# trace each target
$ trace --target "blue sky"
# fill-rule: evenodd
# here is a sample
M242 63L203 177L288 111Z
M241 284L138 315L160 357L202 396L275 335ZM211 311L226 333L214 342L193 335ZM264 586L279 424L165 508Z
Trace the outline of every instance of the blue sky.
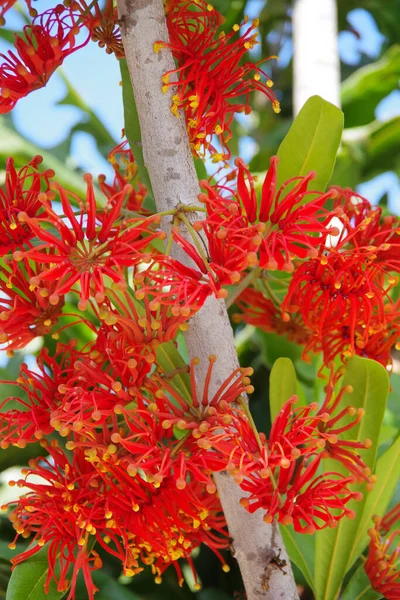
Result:
M72 55L64 62L63 69L68 78L84 100L97 113L116 140L120 140L123 123L123 114L118 63L113 56L108 55L94 44L91 43L78 52ZM44 148L49 148L59 143L64 139L66 131L81 119L79 109L67 106L57 106L57 101L61 100L65 94L65 87L57 72L50 80L46 87L31 94L19 102L14 110L15 126L28 138ZM357 64L361 51L373 58L378 58L383 38L376 27L373 18L365 10L357 9L350 13L349 19L351 23L360 33L360 40L350 32L341 32L339 40L340 57L349 64ZM96 175L102 172L109 172L107 164L98 153L93 140L88 134L78 133L74 136L70 160ZM394 173L387 173L360 187L360 192L375 202L386 190L390 196L390 204L400 206L400 189L397 177ZM377 119L384 120L400 114L400 93L398 90L381 102L377 110ZM278 66L286 66L291 57L291 45L288 41L282 49ZM7 26L19 28L23 25L21 18L13 12L7 14ZM251 0L248 7L249 16L253 18L257 15L261 1ZM40 8L44 9L55 4L50 0L40 0ZM243 146L248 160L252 151L251 143ZM0 51L8 49L4 41L0 39Z

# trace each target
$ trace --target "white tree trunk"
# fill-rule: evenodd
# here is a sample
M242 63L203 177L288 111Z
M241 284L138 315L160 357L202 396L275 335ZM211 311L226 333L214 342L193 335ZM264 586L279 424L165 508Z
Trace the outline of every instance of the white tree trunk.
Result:
M296 115L310 96L317 94L326 100L340 107L340 64L338 52L337 9L335 0L295 0L292 17L293 41L294 54L293 59L293 75L294 79L293 98L294 114Z
M148 170L158 211L172 210L180 203L195 205L200 190L189 145L184 118L176 118L170 111L172 90L164 96L161 89L161 76L174 67L172 56L168 49L163 49L157 54L153 51L154 42L168 39L162 0L118 0L118 5L123 41L141 127L144 160ZM233 544L233 550L239 564L247 594L247 600L297 600L298 596L289 561L277 526L264 523L261 511L252 516L239 505L239 499L245 495L227 474L219 474L215 478ZM205 305L192 321L186 339L189 355L199 357L201 362L197 371L200 389L207 369L209 354L215 354L218 358L213 374L212 394L219 386L238 366L232 331L224 303L210 297ZM278 552L287 562L283 572L271 560Z

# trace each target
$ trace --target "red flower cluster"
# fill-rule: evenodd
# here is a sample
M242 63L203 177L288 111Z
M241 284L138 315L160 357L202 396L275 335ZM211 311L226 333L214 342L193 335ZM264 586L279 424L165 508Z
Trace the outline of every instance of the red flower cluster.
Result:
M338 234L338 229L329 225L333 214L323 206L332 193L323 194L308 190L309 184L313 177L313 173L299 179L295 186L287 192L294 180L284 183L280 190L276 191L276 175L277 157L272 157L270 167L266 174L262 187L261 202L257 200L254 178L241 160L237 160L237 192L224 186L212 185L206 181L200 182L205 192L199 195L200 201L204 203L207 211L205 219L194 223L194 229L205 234L208 245L209 260L205 260L198 250L198 244L192 245L175 229L172 237L192 259L203 273L208 276L217 290L223 285L237 283L241 279L247 268L257 266L269 270L281 270L291 273L294 269L293 258L303 259L318 254L317 247L329 237Z
M397 504L384 518L374 517L375 527L369 530L370 543L367 561L365 562L364 567L370 581L373 589L384 596L388 600L397 600L400 595L400 571L398 565L400 550L398 539L400 532L399 526L400 514L400 504Z
M61 297L67 293L78 281L81 287L79 308L85 311L89 297L94 296L98 302L103 302L105 295L104 277L107 277L122 290L126 287L122 270L124 266L132 266L142 260L142 251L155 239L163 239L165 233L158 231L150 231L151 225L157 222L157 218L120 220L120 211L125 198L133 189L127 184L122 190L111 197L99 218L91 175L86 174L84 178L87 184L86 205L84 209L78 196L71 192L67 192L59 185L54 182L53 187L59 194L64 214L70 225L62 218L55 213L49 202L43 202L45 216L33 219L24 213L19 213L18 219L27 225L43 244L24 251L18 250L13 253L14 260L18 262L26 258L40 265L40 273L30 279L31 286L38 286L41 281L57 280L56 288L49 298L50 304L57 305ZM72 208L73 204L80 205L80 217L77 219ZM51 233L46 225L55 227L58 235Z
M90 447L74 449L72 462L68 461L66 455L56 443L41 442L50 457L30 461L30 467L24 471L25 479L16 483L28 487L31 491L20 499L10 518L18 535L33 535L37 544L14 559L15 566L48 544L49 571L45 585L46 592L51 579L55 580L59 591L69 590L68 599L74 598L77 575L82 569L89 598L93 600L95 589L90 572L101 567L102 561L93 547L95 541L106 551L121 561L125 576L132 576L142 571L144 565L151 565L156 582L160 584L163 572L172 562L176 567L180 583L184 582L177 560L184 557L191 564L191 551L202 543L209 545L216 553L227 544L227 536L219 502L215 495L209 495L197 481L190 482L183 495L170 478L161 485L140 476L134 476L125 452L120 452L101 435ZM40 476L39 483L29 481L31 475ZM54 567L57 561L60 567L58 575Z
M233 320L237 323L244 322L250 325L257 327L266 332L272 332L286 336L288 340L299 345L304 345L309 341L310 333L299 313L290 315L286 312L283 316L280 307L267 298L259 291L253 288L248 288L241 293L235 304L244 312L233 314Z
M53 73L63 62L67 56L83 47L92 39L109 54L113 53L118 58L124 58L124 52L118 22L117 8L111 0L107 0L105 7L101 9L97 1L88 4L83 0L68 0L38 15L36 10L32 8L30 0L26 0L33 20L31 24L24 27L23 35L15 35L14 50L0 56L4 61L0 66L0 113L10 112L19 100L35 90L45 86ZM4 14L14 4L15 0L0 0L0 26L4 24Z
M400 303L392 293L398 284L400 235L399 220L394 217L382 217L380 208L373 208L368 201L348 189L332 188L325 194L305 204L304 198L308 177L304 178L285 195L286 184L275 197L274 210L271 209L275 190L275 159L273 158L262 187L260 203L257 198L252 177L239 161L237 202L229 205L230 200L220 196L211 185L204 184L209 194L201 196L207 207L207 217L200 227L210 240L210 256L217 257L214 246L224 244L218 238L229 240L233 230L228 223L211 228L210 222L217 223L215 206L231 206L224 214L238 213L239 209L232 206L243 206L241 217L245 214L251 224L262 222L259 266L267 270L279 269L294 274L289 278L274 278L264 271L256 284L259 289L246 289L236 302L243 314L234 315L237 322L243 321L269 331L288 336L291 341L305 346L302 358L307 359L310 352L323 353L325 365L329 365L338 354L343 360L355 354L375 359L385 366L391 366L391 350L397 345L400 334ZM228 265L235 257L239 257L238 249L230 248ZM329 199L334 201L333 209L328 211L324 204ZM246 252L246 245L241 245L240 251ZM224 227L223 235L218 233Z
M0 55L5 60L0 66L0 113L7 113L13 109L18 100L26 96L31 92L46 85L50 77L68 55L81 48L89 41L89 37L78 43L76 39L80 31L78 23L79 14L72 9L58 5L53 8L34 18L32 24L24 27L23 36L15 35L15 46L16 54L10 50L7 55Z
M398 282L399 263L398 259L399 239L399 224L395 217L381 220L381 210L370 206L367 200L360 198L350 191L333 188L336 197L335 204L343 210L342 214L336 217L341 225L341 232L330 244L319 242L318 255L300 265L294 274L282 306L284 310L291 314L299 313L310 332L310 338L305 351L323 351L326 365L338 354L347 357L355 353L376 359L385 366L391 363L390 353L400 334L400 322L399 303L392 300L391 292Z
M12 158L6 159L5 183L0 189L0 256L4 256L30 240L33 236L32 232L19 218L20 213L26 214L30 217L35 217L43 211L40 199L51 198L50 185L50 179L54 176L54 172L50 170L40 173L38 167L42 161L42 157L36 155L28 164L17 171Z
M268 59L264 59L258 63L241 62L246 53L258 43L256 29L258 25L258 19L249 24L246 16L243 23L234 25L233 31L226 33L218 30L225 19L205 0L184 0L167 2L167 20L170 42L160 41L155 44L156 53L164 47L170 47L177 63L177 68L163 75L163 90L167 91L172 86L176 91L173 96L172 112L177 115L180 109L184 110L191 145L194 153L204 156L207 149L217 161L229 158L230 154L227 143L231 136L231 127L235 114L239 112L251 113L249 99L251 92L258 90L271 100L274 111L280 112L279 103L271 90L272 82L260 65ZM221 152L217 152L213 144L212 136L216 136L221 147ZM244 33L237 35L241 28L245 28Z
M237 369L211 398L209 391L215 357L211 357L202 397L197 396L195 378L195 360L191 364L190 379L181 389L174 378L178 373L142 370L138 377L139 354L130 351L132 343L109 326L99 333L97 340L83 351L60 345L53 359L43 350L38 359L39 373L32 372L23 364L17 382L29 400L8 399L19 401L23 408L1 412L2 448L12 444L22 447L39 439L51 458L32 461L19 485L26 485L31 491L20 499L10 516L18 536L32 535L37 544L12 561L17 564L48 543L50 571L45 587L53 576L60 590L66 590L68 568L74 565L69 598L73 598L77 573L82 569L91 599L95 590L89 573L102 564L93 547L94 541L120 560L125 574L134 575L150 563L157 582L172 562L183 582L177 560L184 557L190 562L190 552L201 543L208 544L217 555L229 543L211 472L227 470L248 495L241 503L252 512L260 507L266 511L265 520L270 523L276 515L283 524L293 523L296 530L310 533L322 527L333 526L345 515L354 516L346 507L348 500L361 497L349 487L355 480L375 481L357 452L371 443L340 440L340 434L358 423L363 414L350 406L338 410L345 388L334 398L332 377L323 407L313 406L292 410L297 398L290 398L275 421L268 440L257 432L236 402L244 393L253 391L249 379L252 369ZM347 477L334 473L316 474L322 459L328 457L338 460L350 471ZM49 444L42 438L55 431L66 440L66 448L74 454L71 462L57 443ZM117 354L116 338L125 352L125 357ZM55 561L60 560L60 575L55 575ZM341 425L340 420L351 415L354 419ZM39 476L42 481L30 481L31 474ZM121 315L121 326L130 319ZM148 353L143 360L153 365Z

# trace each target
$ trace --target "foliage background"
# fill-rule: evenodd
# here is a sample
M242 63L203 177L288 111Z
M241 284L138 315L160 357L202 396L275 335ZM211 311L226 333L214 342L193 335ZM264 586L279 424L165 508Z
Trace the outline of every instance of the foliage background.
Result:
M333 179L337 185L354 187L373 202L386 206L393 212L400 213L400 52L400 11L398 0L338 0L339 24L339 49L341 61L342 105L345 117L345 132ZM80 174L89 170L94 175L112 173L105 159L109 150L120 140L123 123L123 112L119 65L117 61L93 44L67 59L62 71L55 74L46 87L21 100L11 116L0 116L0 184L6 156L12 154L21 165L37 153L44 155L46 167L54 168L61 182L77 190L83 189ZM276 116L259 96L253 99L254 113L235 122L232 151L249 162L253 171L265 171L271 155L276 152L292 121L292 81L291 0L214 0L214 5L227 19L226 28L240 21L245 13L260 18L260 45L253 51L256 56L278 55L280 60L267 63L282 107L281 115ZM266 431L269 426L268 393L269 375L273 363L279 356L289 356L294 362L302 393L311 398L316 393L312 386L318 364L307 365L300 361L300 349L275 335L255 331L251 326L235 332L241 364L255 368L254 384L257 391L252 398L252 409L259 429ZM104 572L94 575L102 591L96 596L97 600L133 600L141 598L185 599L194 596L190 570L184 566L184 575L188 586L178 587L173 569L167 573L162 586L155 586L150 571L138 576L130 584L120 576L118 566L108 557ZM194 560L205 589L195 595L200 600L226 600L241 590L240 576L234 568L229 576L222 572L216 559L206 548ZM15 494L4 485L27 460L27 452L13 448L0 454L0 505ZM400 374L392 376L392 388L381 441L383 449L397 433L400 422L398 400L400 393ZM9 573L8 560L13 553L6 546L13 533L6 519L0 519L0 598L4 597ZM10 359L0 352L0 379L12 379L18 377L18 366L22 360L32 365L35 347ZM0 29L0 52L8 49L13 38L12 29L21 29L25 22L23 14L12 11L7 18L7 27ZM9 386L1 385L0 400L13 393ZM55 2L39 0L37 8L41 11ZM78 600L87 598L82 584ZM298 581L305 585L302 575L296 570ZM313 598L306 589L302 598ZM81 335L75 328L74 335Z

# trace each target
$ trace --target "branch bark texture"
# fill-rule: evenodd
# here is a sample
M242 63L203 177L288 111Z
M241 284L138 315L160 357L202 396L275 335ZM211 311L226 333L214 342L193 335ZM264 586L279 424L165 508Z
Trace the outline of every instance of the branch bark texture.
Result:
M161 79L163 74L174 68L173 57L167 48L156 54L153 49L155 41L168 41L168 36L162 0L117 0L124 46L140 122L144 159L148 170L158 211L164 211L176 208L178 204L195 205L200 191L183 116L176 118L170 111L172 91L163 95ZM215 474L216 483L233 543L233 552L239 564L247 594L248 600L297 600L298 596L290 565L277 524L269 525L264 522L260 511L251 516L239 504L239 499L245 495L228 474ZM211 395L219 388L221 383L239 366L232 331L224 302L211 297L191 322L186 338L189 355L200 359L200 364L196 371L200 391L208 365L208 358L211 353L219 357L214 367ZM287 563L283 573L271 559L280 552L280 559L286 559ZM164 224L167 230L170 225L168 221ZM191 263L186 257L186 265Z
M292 17L294 54L293 59L294 84L293 91L293 98L294 114L298 113L307 99L313 95L317 94L340 108L340 64L338 52L337 31L337 11L336 0L295 0Z

